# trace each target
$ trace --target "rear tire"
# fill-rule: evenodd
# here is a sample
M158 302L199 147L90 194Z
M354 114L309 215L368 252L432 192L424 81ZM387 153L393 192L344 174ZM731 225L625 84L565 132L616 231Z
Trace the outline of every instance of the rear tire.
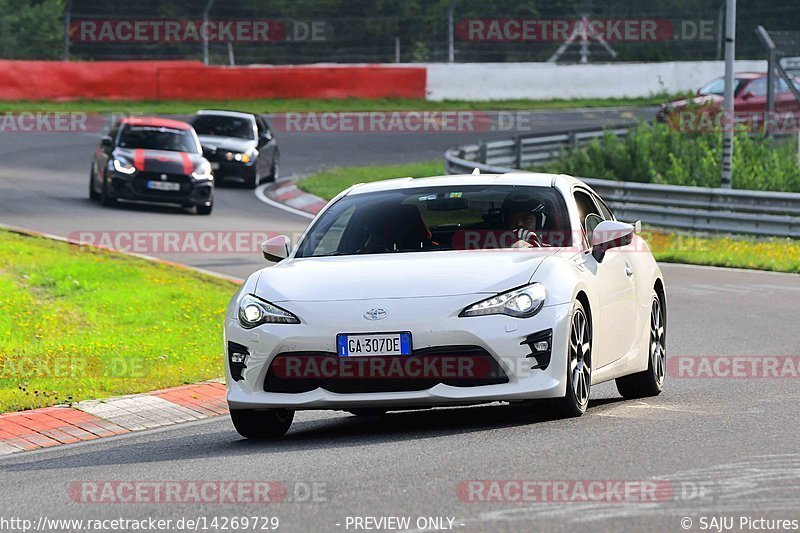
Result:
M236 430L241 436L250 439L269 439L281 437L287 432L292 423L294 415L294 411L279 409L256 410L240 409L231 409L230 412L231 419Z
M662 298L654 292L651 305L650 332L648 350L648 367L645 371L615 379L618 391L624 399L633 399L656 396L662 392L664 386L666 365L666 326Z
M567 353L566 393L564 397L550 400L549 406L553 415L562 418L578 417L584 414L587 408L591 386L592 340L592 327L581 301L575 301L570 320L569 338Z

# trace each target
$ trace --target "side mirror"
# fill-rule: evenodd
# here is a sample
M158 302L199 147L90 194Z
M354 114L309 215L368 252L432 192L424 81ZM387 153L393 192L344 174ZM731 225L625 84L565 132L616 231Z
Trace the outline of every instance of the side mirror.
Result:
M636 229L634 225L616 221L604 221L597 225L591 234L590 243L592 247L592 256L601 263L608 249L626 246L632 242L633 235Z
M743 100L747 100L752 98L755 96L753 92L748 91L743 94L742 97Z
M217 147L212 145L202 145L202 150L204 157L206 157L216 155L217 151Z
M102 147L107 148L112 148L113 146L113 139L109 136L103 136L100 142Z
M290 252L291 240L285 235L278 235L263 242L261 246L263 255L266 260L272 262L278 262L288 257Z

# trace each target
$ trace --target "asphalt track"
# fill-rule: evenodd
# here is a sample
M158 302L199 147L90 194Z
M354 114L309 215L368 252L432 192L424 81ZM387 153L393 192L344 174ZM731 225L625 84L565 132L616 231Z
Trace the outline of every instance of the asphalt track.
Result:
M410 516L413 531L417 517L451 517L459 531L604 530L681 531L684 516L694 520L690 530L699 531L704 516L767 518L800 519L800 468L797 378L701 379L670 375L663 395L642 401L622 401L611 383L594 387L589 411L580 419L550 421L528 408L494 405L389 414L383 418L351 416L340 412L303 412L284 440L268 443L240 440L226 417L94 442L0 458L0 517L102 518L278 516L283 531L354 531L346 517ZM211 217L190 216L177 209L136 206L109 210L86 200L89 159L99 134L18 133L0 135L0 222L63 235L76 231L122 230L253 231L300 231L308 221L262 203L248 190L221 187ZM673 265L661 265L668 285L668 356L747 356L800 355L798 332L800 276ZM82 504L71 501L67 487L80 480L241 480L284 480L292 492L314 483L325 490L318 502L290 501L266 505L124 504ZM281 134L284 174L309 172L324 166L434 159L450 146L486 134ZM458 484L468 480L653 480L661 480L671 489L651 503L561 502L467 502L459 498ZM168 259L241 277L264 265L257 253L243 254L165 254ZM539 112L538 132L620 121L620 112Z

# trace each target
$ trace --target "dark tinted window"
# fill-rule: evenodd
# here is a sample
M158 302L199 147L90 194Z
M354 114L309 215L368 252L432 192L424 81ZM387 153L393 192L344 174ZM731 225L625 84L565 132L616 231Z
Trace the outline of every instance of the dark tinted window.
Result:
M217 115L197 115L192 123L198 135L225 137L229 137L250 140L255 139L253 120L248 118Z
M570 230L566 206L559 192L551 187L471 185L465 186L418 188L350 195L341 199L328 209L315 224L299 247L297 257L367 254L523 247L535 242L535 246L564 246L570 244ZM527 241L521 242L519 230L525 230ZM535 233L536 238L530 239L530 232Z
M191 130L174 129L162 127L125 125L120 136L118 146L122 148L162 150L192 153L199 153L200 151L197 141Z

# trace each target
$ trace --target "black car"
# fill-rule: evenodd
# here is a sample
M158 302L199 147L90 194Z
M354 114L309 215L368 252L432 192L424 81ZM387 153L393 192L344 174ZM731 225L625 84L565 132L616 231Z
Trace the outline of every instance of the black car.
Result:
M249 188L255 188L264 180L274 181L279 176L279 151L276 139L268 124L261 116L245 113L210 110L200 110L191 122L200 139L205 154L211 163L213 171L218 180L238 182Z
M201 145L195 132L189 123L168 119L144 117L121 118L112 129L108 136L103 137L95 155L90 174L89 196L93 200L99 200L105 205L114 205L118 199L182 205L186 207L196 207L197 213L206 215L212 212L214 197L214 176L209 162L203 157Z

